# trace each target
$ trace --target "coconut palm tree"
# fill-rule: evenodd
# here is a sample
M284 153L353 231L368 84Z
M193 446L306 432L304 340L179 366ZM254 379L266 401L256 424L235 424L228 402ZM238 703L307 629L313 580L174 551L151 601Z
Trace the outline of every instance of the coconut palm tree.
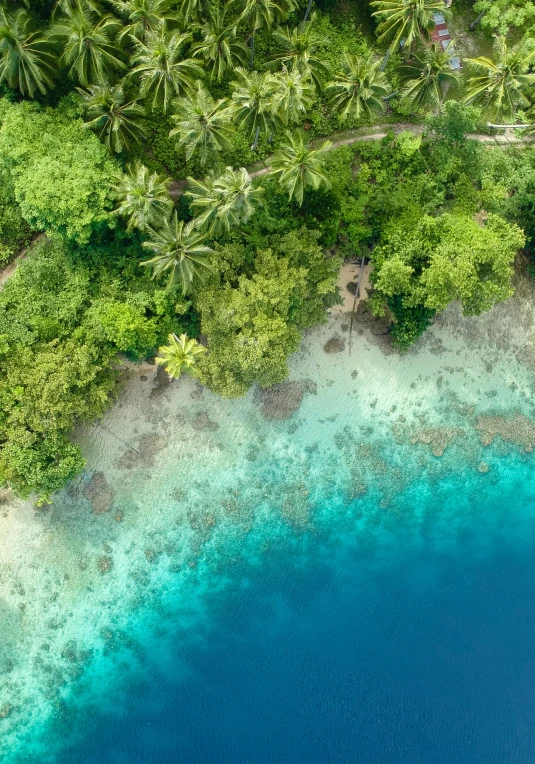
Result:
M248 221L261 201L263 189L253 187L251 178L244 167L234 171L232 167L227 167L223 174L216 178L209 178L203 182L188 178L189 188L185 195L191 199L191 208L197 214L196 223L200 228L209 230L211 234L223 230L229 231L231 227L240 225Z
M417 110L431 106L436 106L440 111L447 87L453 87L460 81L460 74L451 66L451 59L452 55L449 44L445 51L440 43L425 47L404 69L404 73L409 79L402 91L403 97Z
M85 87L94 83L101 83L108 80L117 72L126 68L123 54L116 40L121 24L115 17L108 15L98 17L85 7L81 8L76 7L64 17L54 23L50 33L50 39L58 42L62 47L63 51L59 60L60 66L68 66L71 77L75 78Z
M235 131L232 124L233 108L227 99L214 100L208 91L198 82L196 91L193 96L174 100L175 113L172 117L176 124L175 128L171 130L170 137L177 135L180 142L186 147L186 157L189 161L195 152L199 153L201 164L205 165L210 157L218 157L220 151L224 150L228 151L232 150Z
M255 71L248 72L239 67L235 72L239 79L231 84L235 88L232 94L232 98L236 105L235 118L239 126L245 129L253 140L253 150L257 148L260 133L269 134L275 130L279 120L276 111L276 96L279 86L277 78L270 72L260 73Z
M127 22L119 38L122 39L127 35L136 40L143 40L147 33L157 31L163 23L172 23L176 21L176 17L169 9L169 0L111 0L113 6L117 13Z
M225 15L217 7L212 10L210 19L201 27L202 41L192 46L192 52L195 57L202 57L210 73L210 79L220 82L227 72L231 71L237 66L244 65L247 57L247 49L243 42L237 39L237 30L236 25L227 25Z
M296 69L302 76L311 78L317 89L321 89L324 80L328 78L330 73L328 64L317 56L322 45L327 45L329 41L315 30L317 15L313 14L308 22L304 22L292 29L286 28L277 29L273 34L273 40L279 48L270 59L271 62L281 63L289 69Z
M118 203L113 213L125 218L127 222L127 230L131 231L134 227L144 232L147 228L157 226L162 220L167 218L172 210L173 204L169 193L170 181L166 176L150 172L147 167L138 162L133 166L128 167L127 172L118 176L112 190L112 196Z
M322 171L322 165L325 153L332 144L328 141L324 142L322 146L316 149L312 149L306 144L304 135L301 131L296 133L287 133L285 142L274 155L271 163L272 167L270 175L278 180L281 185L288 191L290 200L294 197L300 207L302 205L305 188L310 187L316 190L322 186L327 188L331 185Z
M183 29L184 28L191 26L192 22L199 22L211 14L212 8L211 0L179 0L174 4L178 5L179 11L179 15Z
M182 373L186 372L195 377L199 374L196 366L197 362L207 351L205 347L201 345L194 339L188 338L186 334L181 334L179 338L173 333L168 335L168 341L169 345L159 347L159 354L155 359L156 364L163 366L170 377L175 379L179 379Z
M282 123L286 125L289 123L295 123L299 122L310 107L314 98L315 92L314 87L309 80L304 78L297 69L289 71L284 65L281 73L277 73L278 87L274 96L273 102Z
M253 67L255 38L256 32L265 29L269 30L275 20L279 22L287 17L289 13L297 7L297 2L294 0L238 0L238 3L242 9L240 20L244 22L246 26L250 31L250 66Z
M171 218L165 218L158 229L149 228L149 238L141 244L155 254L149 261L143 261L141 265L150 266L153 270L153 278L157 278L162 275L169 275L168 288L177 283L181 284L183 296L191 292L194 283L202 281L203 271L210 271L214 269L209 260L214 251L203 243L207 236L197 229L194 220L186 224L179 219L175 210Z
M10 88L17 89L24 95L32 97L38 91L44 94L52 85L56 58L52 51L49 43L43 39L40 33L33 31L31 18L25 10L19 8L11 15L2 7L0 13L0 82L5 82Z
M181 58L184 45L190 40L190 35L177 32L170 32L164 26L159 30L147 33L144 41L137 42L134 60L135 68L131 71L132 76L139 75L141 84L140 93L143 98L152 98L152 108L159 107L166 113L172 99L178 95L182 95L191 91L197 78L202 78L203 71L197 62L190 58L185 60Z
M381 70L379 61L374 60L373 55L364 57L348 54L344 54L341 70L337 72L334 79L326 88L326 92L329 97L332 109L342 122L350 116L355 119L359 119L362 115L371 116L374 111L381 111L384 107L383 99L388 91L386 75Z
M535 74L528 71L535 60L535 41L527 38L509 49L505 36L495 38L495 58L481 57L464 60L477 73L468 80L465 102L484 105L496 118L501 117L513 119L516 109L529 107L530 102L526 95L535 82Z
M145 137L143 130L140 124L140 118L144 113L142 106L135 100L128 100L122 83L112 86L107 84L91 86L87 91L79 90L84 100L86 121L85 126L93 129L98 133L101 140L114 152L119 153Z
M378 9L371 15L380 17L380 23L378 27L378 42L390 41L390 52L396 52L403 40L403 49L409 53L414 42L420 38L423 33L433 28L434 24L433 13L440 13L445 16L447 11L444 0L372 0L371 5Z

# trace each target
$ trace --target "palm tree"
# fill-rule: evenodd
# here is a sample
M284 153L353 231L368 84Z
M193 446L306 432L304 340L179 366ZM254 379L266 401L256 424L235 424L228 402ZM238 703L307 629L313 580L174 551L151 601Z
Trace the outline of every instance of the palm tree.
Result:
M513 118L516 110L521 107L526 108L531 104L526 94L535 82L535 74L528 72L535 59L535 42L528 38L508 49L506 37L496 37L495 48L495 60L484 57L465 60L477 74L468 79L465 101L469 103L484 104L495 117Z
M416 55L411 63L405 67L405 72L410 80L402 90L403 97L417 110L430 106L437 106L440 111L447 86L455 86L459 81L460 75L451 65L451 52L449 44L445 51L440 43L424 47L420 55Z
M119 175L112 189L112 196L119 203L113 212L118 215L127 219L127 231L137 228L142 231L158 225L162 219L166 219L172 210L173 204L169 192L170 180L165 176L150 172L147 167L138 162L133 167L129 167L127 173Z
M191 199L191 206L195 213L199 213L195 223L201 228L207 229L212 233L216 233L222 230L228 231L231 227L240 225L248 221L261 201L263 189L253 187L251 178L244 167L236 170L228 166L224 173L217 178L209 178L203 182L188 178L189 188L185 195Z
M371 5L378 9L371 15L381 17L381 21L378 27L378 42L391 40L389 51L396 52L403 40L404 51L410 52L413 43L420 38L423 32L432 29L434 25L433 13L446 14L446 6L443 0L372 0Z
M211 0L177 0L179 1L175 4L179 6L179 15L183 28L190 27L192 22L195 22L207 17L210 13L212 9Z
M241 0L242 10L240 20L244 21L247 26L250 30L251 48L250 57L250 66L253 67L255 38L256 32L263 29L270 29L275 20L280 21L286 18L290 12L298 6L296 0Z
M176 17L169 11L169 0L111 0L112 4L117 12L128 22L121 33L120 39L129 36L136 40L143 40L147 33L157 31L163 23L176 21Z
M236 105L236 111L235 118L240 127L246 129L250 137L254 139L252 149L256 149L261 131L266 134L273 132L279 120L276 111L276 96L279 84L276 77L270 73L248 72L241 68L237 68L236 73L240 80L232 83L235 89L232 94L232 98Z
M294 134L287 132L286 141L274 155L272 161L272 169L270 174L288 191L290 200L294 197L300 207L303 202L304 191L307 186L317 190L322 186L327 188L331 185L322 171L323 156L332 144L328 141L324 142L322 146L317 149L311 149L305 142L304 133L299 132Z
M17 89L23 94L32 97L38 91L44 94L52 85L52 79L55 68L55 57L50 50L50 46L38 32L32 31L32 22L30 16L22 9L15 11L12 15L7 13L5 9L0 9L0 82L6 82L10 88Z
M91 11L84 7L75 7L68 15L55 23L50 31L50 38L59 42L64 49L60 59L60 66L67 66L72 77L77 79L85 87L93 83L101 83L108 80L115 72L126 68L122 52L116 41L116 36L122 24L113 16L107 15L97 18Z
M139 74L141 81L140 93L142 97L152 97L152 108L161 107L166 112L173 97L187 93L192 90L195 79L202 78L203 71L197 62L192 59L181 59L181 54L184 44L190 40L190 35L177 32L169 32L163 26L160 30L147 33L144 41L139 41L136 45L136 53L133 63L138 65L132 70L131 75Z
M194 339L188 338L186 334L181 334L179 338L173 333L168 336L169 345L159 347L159 354L155 359L156 364L163 366L171 378L177 379L181 376L182 372L186 372L195 377L199 374L195 365L200 357L207 352L205 347L201 345Z
M118 153L145 137L143 130L139 123L144 110L136 100L128 101L122 84L111 86L106 84L89 87L89 92L80 90L85 102L86 126L91 128L98 132L99 136L112 151Z
M194 220L186 224L178 218L176 210L170 219L164 219L160 228L156 230L149 228L149 239L143 242L142 246L152 251L155 256L149 260L140 263L145 266L150 266L153 270L153 279L165 274L169 274L168 288L178 282L182 285L182 295L188 294L196 281L202 281L202 270L214 270L209 258L215 251L203 243L207 236L197 229Z
M383 99L388 90L386 75L381 70L379 61L374 61L373 56L362 57L344 53L341 70L335 75L335 79L328 85L326 91L330 99L331 107L341 121L345 121L349 116L358 120L362 115L371 116L374 111L381 111L384 107Z
M295 69L305 77L310 77L317 88L321 89L323 81L330 75L329 65L318 57L318 51L322 45L328 45L328 40L316 32L314 27L317 15L313 14L309 22L304 22L291 30L287 27L278 29L273 33L273 40L278 46L278 50L271 58L271 62L280 62L288 68Z
M281 120L285 125L289 123L297 123L311 106L315 93L313 85L301 75L297 69L289 71L284 65L282 72L277 74L278 88L274 96L273 103Z
M196 93L190 97L174 100L175 112L172 118L176 123L176 127L170 132L170 137L178 135L180 142L186 146L186 158L190 160L195 151L199 151L201 164L205 164L211 156L218 156L221 150L231 151L233 147L232 140L235 134L232 123L233 108L227 99L214 100L208 91L198 81Z
M237 39L237 30L235 25L227 26L225 16L217 7L211 12L211 18L201 27L202 41L192 46L193 55L202 57L210 72L210 79L220 82L228 71L232 71L237 66L245 64L247 49L243 42Z

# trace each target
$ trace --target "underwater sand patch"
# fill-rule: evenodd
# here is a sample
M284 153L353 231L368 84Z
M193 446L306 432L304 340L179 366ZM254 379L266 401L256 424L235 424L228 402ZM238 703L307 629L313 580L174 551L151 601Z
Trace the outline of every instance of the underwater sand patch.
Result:
M514 443L522 448L527 452L531 452L535 445L535 423L522 414L518 413L513 416L509 417L498 415L484 415L477 418L475 426L479 433L481 443L485 446L491 445L496 437L500 438L505 442L509 442Z
M465 436L465 431L461 428L433 427L419 430L411 435L410 442L412 445L419 444L429 445L434 456L441 457L445 451L455 438Z
M115 496L115 491L109 484L103 472L97 471L93 475L89 482L84 489L83 494L90 502L92 506L92 510L94 514L101 514L109 512L113 504Z
M316 394L317 390L317 384L311 380L305 380L301 381L287 381L262 390L257 390L255 394L255 401L260 401L264 418L268 420L282 420L290 418L300 407L303 398L306 393Z

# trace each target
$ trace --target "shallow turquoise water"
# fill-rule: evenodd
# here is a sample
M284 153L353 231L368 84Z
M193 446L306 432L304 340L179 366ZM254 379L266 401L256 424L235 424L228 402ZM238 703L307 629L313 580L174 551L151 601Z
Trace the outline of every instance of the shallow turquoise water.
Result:
M534 759L535 494L532 447L535 437L531 399L533 372L525 361L532 314L517 312L513 324L506 313L467 324L454 315L431 333L416 353L402 358L388 354L367 333L359 337L360 349L329 358L321 351L325 337L344 332L335 320L323 333L312 333L295 359L291 378L312 380L317 387L289 420L267 421L255 396L236 402L220 402L189 382L151 398L151 382L133 381L102 427L82 435L92 468L43 515L26 506L9 507L1 527L4 541L0 585L2 629L0 703L11 706L0 727L3 761L76 763L171 762L527 762ZM114 493L110 512L92 515L87 491L94 470L102 471ZM125 442L140 447L142 458L126 448ZM97 568L104 556L110 563L107 573Z

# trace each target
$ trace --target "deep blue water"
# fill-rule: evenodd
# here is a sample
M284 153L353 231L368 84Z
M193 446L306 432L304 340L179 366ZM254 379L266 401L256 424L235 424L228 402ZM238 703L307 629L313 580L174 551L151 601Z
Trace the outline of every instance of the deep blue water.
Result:
M358 762L362 764L531 764L535 759L535 542L528 538L516 545L506 544L481 560L469 534L460 540L456 552L446 554L429 544L420 551L393 548L390 564L363 566L362 554L349 536L344 543L328 544L319 539L308 546L305 566L281 547L257 567L235 565L235 587L206 603L211 621L202 643L184 653L177 636L176 654L170 645L160 672L153 668L150 680L130 680L113 716L90 713L78 716L76 724L87 732L86 741L65 753L59 764L233 764ZM511 517L520 509L510 504ZM531 471L524 467L526 481Z

